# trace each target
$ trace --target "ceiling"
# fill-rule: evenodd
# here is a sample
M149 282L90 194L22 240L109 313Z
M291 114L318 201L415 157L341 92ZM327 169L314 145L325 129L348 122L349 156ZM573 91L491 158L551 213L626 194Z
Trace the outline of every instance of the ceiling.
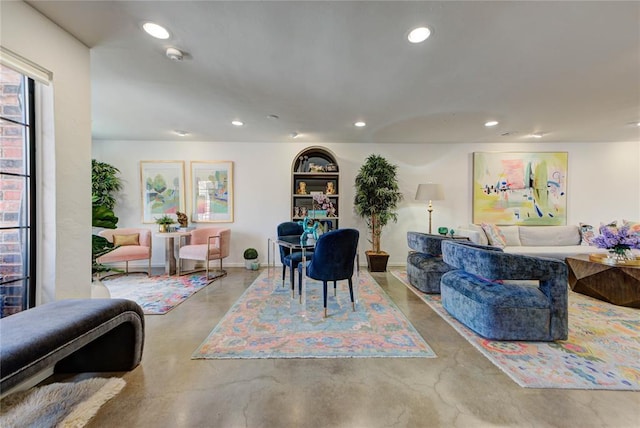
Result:
M91 49L93 139L100 140L184 140L238 142L453 143L533 141L566 142L599 142L640 141L640 128L632 123L640 121L640 2L618 2L394 1L291 1L287 2L203 1L26 1ZM147 20L166 26L173 37L165 41L152 38L140 29ZM408 44L406 37L409 29L426 24L433 35L422 44ZM186 53L182 62L168 59L164 51L172 46ZM493 118L500 123L489 129L483 124ZM352 126L358 119L368 123L363 129ZM189 131L189 135L179 138L172 130ZM243 127L231 126L231 120L243 120ZM531 134L542 132L544 137L532 140Z

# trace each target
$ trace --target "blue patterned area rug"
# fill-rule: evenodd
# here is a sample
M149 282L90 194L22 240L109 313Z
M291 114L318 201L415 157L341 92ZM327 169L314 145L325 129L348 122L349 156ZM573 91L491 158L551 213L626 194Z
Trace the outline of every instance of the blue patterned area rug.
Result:
M281 279L273 271L265 270L243 294L193 354L191 359L248 359L271 358L347 358L370 357L414 357L433 358L437 356L403 314L367 272L360 272L356 288L359 300L353 312L346 280L340 281L337 288L337 296L333 297L333 286L329 283L328 317L324 318L322 295L322 282L306 279L306 307L300 306L298 296L292 299L289 281L283 288Z
M569 290L569 340L552 342L500 341L486 339L476 334L448 314L441 304L440 295L426 294L416 289L408 283L406 271L393 271L393 274L454 328L457 332L520 386L534 388L595 389L640 391L640 310L613 305Z

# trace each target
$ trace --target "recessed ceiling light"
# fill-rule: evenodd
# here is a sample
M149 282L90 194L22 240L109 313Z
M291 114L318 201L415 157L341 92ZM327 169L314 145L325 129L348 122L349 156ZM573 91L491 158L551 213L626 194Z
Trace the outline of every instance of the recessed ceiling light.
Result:
M367 124L363 121L358 121L354 123L354 126L359 127L365 127L366 125Z
M173 132L177 135L183 137L189 135L189 132L184 130L174 130Z
M294 139L299 137L300 135L300 134L296 132L293 132L289 134L290 137Z
M410 31L407 37L409 42L414 43L420 43L426 40L430 36L431 32L430 28L424 27L419 27Z
M244 125L244 122L243 122L239 120L233 120L231 123L232 125L237 126L239 127Z
M157 24L151 22L147 22L143 24L143 28L147 33L153 37L160 39L169 39L170 35L167 29Z
M489 121L484 124L485 127L491 127L495 126L500 122L493 120L491 121Z
M544 133L542 132L537 132L530 134L530 137L535 138L541 139L544 135Z
M267 118L275 120L279 119L279 116L275 114L269 114L267 117Z

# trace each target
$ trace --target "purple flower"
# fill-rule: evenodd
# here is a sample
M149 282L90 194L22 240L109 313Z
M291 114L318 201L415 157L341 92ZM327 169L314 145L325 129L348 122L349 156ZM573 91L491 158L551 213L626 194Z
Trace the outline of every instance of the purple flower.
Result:
M640 237L634 233L629 233L629 226L624 226L618 229L611 227L605 227L601 228L601 234L593 239L593 243L598 247L613 250L617 252L633 248L636 249L640 249Z

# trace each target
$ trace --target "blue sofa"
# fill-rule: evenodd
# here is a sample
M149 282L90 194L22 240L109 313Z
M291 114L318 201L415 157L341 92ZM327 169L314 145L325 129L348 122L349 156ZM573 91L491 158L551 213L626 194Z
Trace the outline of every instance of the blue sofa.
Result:
M476 245L463 244L452 241L442 241L443 261L455 269L442 275L441 284L442 305L452 316L478 334L488 339L499 340L552 341L568 339L568 273L566 264L559 260L505 253L500 250L484 248Z

